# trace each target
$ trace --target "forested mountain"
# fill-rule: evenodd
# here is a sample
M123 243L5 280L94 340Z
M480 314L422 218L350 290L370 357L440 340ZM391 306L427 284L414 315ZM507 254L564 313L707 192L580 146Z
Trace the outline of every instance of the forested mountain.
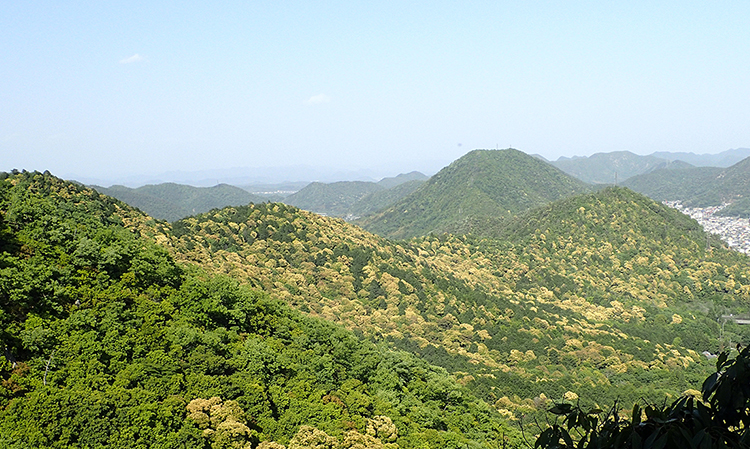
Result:
M378 182L348 181L329 183L313 182L299 191L285 198L283 202L306 210L326 215L340 217L363 216L387 207L416 190L428 177L419 172L415 171L393 177L384 178Z
M326 215L342 217L348 214L350 208L357 202L367 195L383 190L385 188L373 182L355 181L342 181L330 183L313 182L297 192L285 198L284 203L298 207L302 209Z
M44 174L27 172L0 175L0 341L4 351L0 363L0 446L7 448L283 448L324 447L328 448L493 447L520 442L518 432L504 423L499 413L455 381L447 372L405 352L370 343L329 322L304 315L277 300L225 276L207 275L198 265L181 265L160 245L169 244L170 226L93 190ZM283 205L258 205L245 210L285 210Z
M0 370L0 433L18 447L175 447L252 447L262 440L301 448L315 440L332 447L498 447L504 437L517 443L517 433L502 422L544 412L552 399L629 406L640 399L657 402L697 387L713 369L702 351L716 352L736 342L750 340L743 327L717 321L722 315L747 312L750 301L750 265L746 256L725 249L707 237L695 221L625 188L612 188L562 199L502 220L501 226L484 228L484 237L440 235L394 243L347 223L281 204L262 203L216 210L170 223L160 222L92 190L40 173L19 173L0 181L0 335L7 348Z
M541 232L567 237L579 247L588 246L586 240L594 239L594 245L608 243L620 246L624 244L628 237L620 231L639 237L638 251L643 253L679 248L687 248L691 251L698 251L698 247L705 244L705 233L696 221L676 210L655 202L629 189L620 187L609 187L597 192L567 198L524 213L503 222L503 226L492 237L496 239L526 245Z
M220 184L213 187L195 187L187 185L171 183L147 185L135 189L117 185L108 188L97 186L91 186L100 192L118 199L134 207L138 208L155 218L172 221L216 208L244 205L253 202L263 202L264 198L250 193L240 188L225 184Z
M691 165L680 161L673 163L670 160L653 156L640 156L628 151L619 151L606 153L597 153L587 157L561 158L550 163L561 170L585 182L595 184L615 184L634 176L649 172L661 168L684 168Z
M686 205L700 207L715 206L727 202L732 204L718 213L726 215L750 216L750 157L728 168L703 167L671 172L661 170L633 178L624 184L633 189L658 200L682 200Z
M705 187L703 191L687 201L687 204L703 207L728 202L732 203L732 205L721 211L725 215L736 215L741 214L745 216L750 215L750 157L749 157L726 169L716 176L715 180Z
M692 167L678 170L658 170L645 174L635 176L622 183L622 185L658 201L671 200L683 200L694 198L715 181L718 175L722 173L723 169L718 167Z
M171 222L189 216L228 206L237 206L276 200L318 213L335 216L362 216L384 208L414 191L428 177L421 173L416 171L392 177L384 178L377 183L360 181L327 183L289 183L269 185L254 185L241 188L225 184L220 184L213 187L195 187L181 184L167 183L131 188L119 185L109 187L91 186L100 192L118 199L145 212L154 218L166 220ZM264 194L255 194L250 191L262 191ZM297 190L290 194L287 189Z
M656 170L685 169L693 167L729 167L750 156L750 149L739 148L722 152L717 154L701 154L678 152L656 152L650 155L643 156L627 151L618 151L606 153L597 153L587 157L576 156L571 158L561 157L557 160L548 162L569 174L588 183L599 184L610 184L621 183L635 176L645 175ZM673 177L670 173L664 172L664 176Z
M394 177L388 177L384 178L377 182L377 184L384 188L389 189L408 182L415 181L425 181L430 178L419 171L413 171L408 173L398 175Z
M588 190L588 186L540 160L514 149L501 150L475 150L458 159L429 179L423 187L382 212L374 214L360 222L363 227L376 233L393 238L405 238L443 231L457 222L472 218L508 216L551 201Z
M374 192L363 197L351 206L347 212L347 214L358 218L378 212L396 203L402 199L413 193L423 185L426 181L419 179L413 180L398 184L392 187Z
M595 194L573 197L522 215L497 239L446 236L421 238L401 243L390 242L336 219L322 217L286 206L269 204L227 209L182 220L161 236L177 259L232 276L304 311L340 323L374 341L386 342L442 366L510 418L543 409L547 399L581 396L604 403L630 404L644 396L656 401L668 394L676 395L700 382L711 369L701 351L715 352L730 341L748 340L741 328L728 322L721 337L716 319L723 314L746 312L750 298L750 270L747 257L723 248L717 239L707 248L707 237L695 221L627 189L609 189Z

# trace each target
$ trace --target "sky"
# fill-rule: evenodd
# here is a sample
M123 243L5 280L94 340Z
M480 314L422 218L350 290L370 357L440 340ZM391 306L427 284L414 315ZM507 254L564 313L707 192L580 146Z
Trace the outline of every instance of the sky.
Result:
M370 2L296 1L188 2L60 2L31 0L0 5L0 169L49 170L58 176L106 179L163 172L275 167L295 165L355 169L377 167L398 172L429 170L477 148L514 148L549 158L626 150L642 155L662 150L713 153L750 145L750 1L590 1L376 1Z

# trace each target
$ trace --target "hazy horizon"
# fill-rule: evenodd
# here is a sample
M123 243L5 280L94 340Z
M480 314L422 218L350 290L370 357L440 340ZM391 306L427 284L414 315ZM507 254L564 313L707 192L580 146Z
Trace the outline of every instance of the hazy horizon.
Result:
M52 173L63 178L77 181L89 185L99 185L103 187L109 187L113 185L122 185L133 188L149 184L156 184L170 182L203 187L214 186L220 184L229 184L237 186L307 182L375 181L415 171L431 176L454 161L446 161L433 160L429 161L415 162L413 166L382 165L366 167L349 167L302 165L282 165L263 167L233 167L222 169L211 169L184 171L177 170L149 173L134 173L117 177L101 177L72 174ZM716 155L730 151L749 150L745 148L737 148L715 153L692 154L698 156ZM591 157L587 156L571 155L573 156L560 156L557 160L562 158Z
M176 9L162 3L68 4L41 1L6 4L0 20L0 169L48 170L63 177L110 179L155 176L162 173L290 166L327 167L354 172L369 169L379 177L412 170L432 171L476 148L514 148L549 159L624 150L643 155L663 151L705 154L750 146L749 85L750 3L711 5L698 2L627 3L476 2L469 5L446 2L356 4L351 2L186 5Z

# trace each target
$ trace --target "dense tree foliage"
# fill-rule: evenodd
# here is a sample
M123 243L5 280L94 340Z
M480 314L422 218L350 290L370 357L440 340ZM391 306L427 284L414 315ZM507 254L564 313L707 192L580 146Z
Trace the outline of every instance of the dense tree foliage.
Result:
M711 365L702 352L716 353L731 342L746 341L745 331L733 323L716 322L723 314L747 312L750 288L747 257L722 248L719 241L708 241L696 221L626 189L612 188L594 194L574 197L520 216L492 238L444 236L419 238L408 242L390 242L342 222L279 205L268 204L231 208L182 220L164 234L165 243L177 258L237 278L309 313L336 321L374 341L383 341L445 368L511 419L546 408L546 400L588 394L603 404L620 400L631 405L644 395L653 400L682 393L708 374Z
M658 201L671 200L684 200L696 197L706 186L711 184L724 169L716 167L690 167L676 170L658 170L630 178L621 184Z
M61 181L47 174L23 172L0 180L0 336L4 354L0 361L0 446L9 448L48 447L206 448L299 447L410 447L491 447L519 440L496 411L467 392L447 372L409 354L366 342L336 325L304 315L225 276L207 276L197 268L180 267L164 249L138 235L165 225L92 190Z
M750 290L748 259L707 238L695 221L626 189L614 188L566 199L500 222L479 221L467 236L430 236L394 243L341 221L305 212L291 206L267 203L215 210L168 225L94 191L41 173L16 173L0 180L0 329L4 355L0 373L0 435L9 435L7 447L266 447L466 447L496 446L519 441L501 419L519 420L543 414L553 400L579 398L629 408L643 399L655 403L693 388L712 371L708 356L747 338L743 327L716 320L729 313L747 312Z
M630 421L621 415L621 411L615 406L606 414L598 409L584 410L580 404L563 403L555 404L549 412L559 417L554 424L543 430L534 446L543 449L564 448L568 449L665 448L746 448L750 446L750 346L741 351L734 360L728 360L728 353L723 353L717 360L715 372L702 385L702 397L686 395L674 401L670 405L648 404L643 408L637 405L633 408Z

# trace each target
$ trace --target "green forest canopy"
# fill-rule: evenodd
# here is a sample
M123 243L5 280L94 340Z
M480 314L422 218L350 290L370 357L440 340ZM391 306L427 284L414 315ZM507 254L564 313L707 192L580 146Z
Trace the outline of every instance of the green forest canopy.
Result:
M123 227L138 221L149 223L150 218L96 192L40 173L19 173L0 180L0 331L5 355L0 366L0 433L4 447L164 447L254 447L265 440L264 447L306 447L312 443L343 447L487 447L489 441L517 441L517 435L491 407L474 397L445 371L404 352L363 341L350 332L319 319L307 317L276 300L224 276L208 276L198 268L181 266L163 249Z
M0 372L0 435L10 435L10 447L176 447L236 447L275 444L384 447L491 447L521 441L507 422L545 411L551 399L579 397L609 405L619 398L628 408L645 394L653 401L696 387L712 370L700 351L745 338L742 330L727 323L723 336L715 319L726 311L747 311L749 287L747 257L717 247L705 248L705 236L693 221L623 188L573 198L521 215L501 238L442 236L392 243L348 224L274 203L216 210L171 224L154 220L118 201L43 173L15 173L0 180L0 313L5 356ZM338 322L344 329L319 318Z

